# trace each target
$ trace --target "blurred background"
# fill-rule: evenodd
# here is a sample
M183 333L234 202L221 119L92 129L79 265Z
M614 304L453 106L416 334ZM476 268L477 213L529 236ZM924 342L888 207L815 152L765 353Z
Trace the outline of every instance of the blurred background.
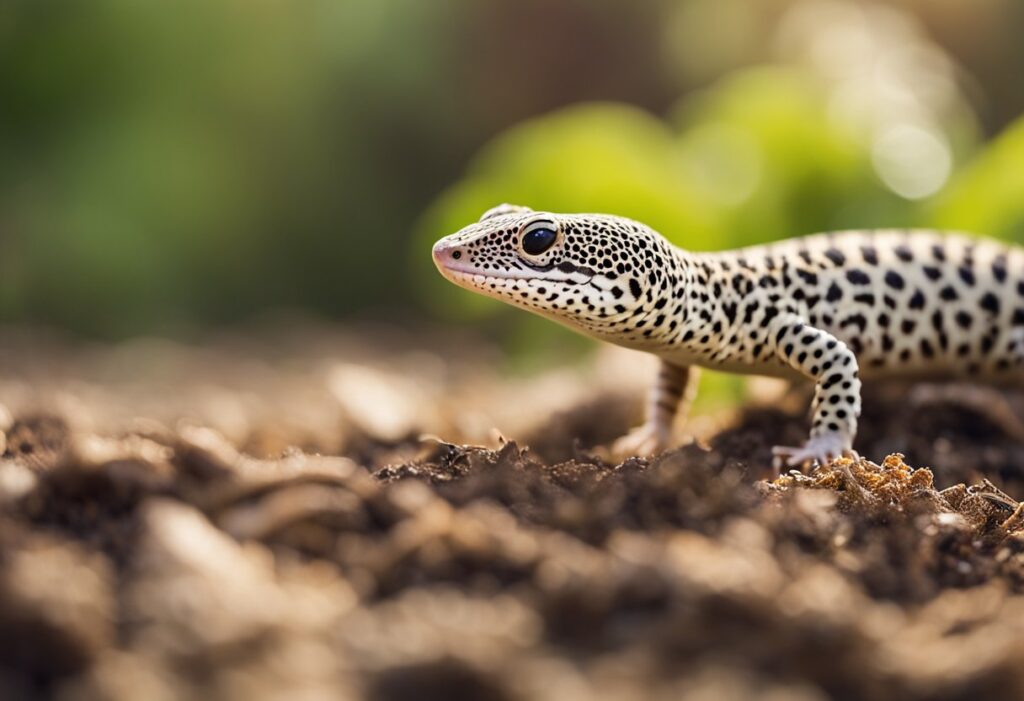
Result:
M431 266L429 244L504 200L553 210L614 212L644 220L685 248L724 248L839 227L946 226L1024 242L1024 41L1024 5L1018 0L907 0L867 3L838 0L453 0L237 1L181 0L175 2L6 0L0 7L0 321L54 327L93 338L118 339L142 334L181 337L283 308L327 319L456 324L483 330L513 348L562 344L563 332L444 285Z

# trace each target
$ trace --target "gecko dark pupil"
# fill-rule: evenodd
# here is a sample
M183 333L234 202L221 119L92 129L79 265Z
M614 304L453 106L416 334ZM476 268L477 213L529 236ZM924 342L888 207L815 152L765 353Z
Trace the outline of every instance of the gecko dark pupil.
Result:
M549 249L554 243L557 237L556 231L546 228L536 228L526 233L523 239L523 250L530 255L538 255L543 253Z

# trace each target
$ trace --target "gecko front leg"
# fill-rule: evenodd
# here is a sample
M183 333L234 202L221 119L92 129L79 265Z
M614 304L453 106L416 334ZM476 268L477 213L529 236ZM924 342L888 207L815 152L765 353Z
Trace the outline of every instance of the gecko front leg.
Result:
M815 382L815 391L812 406L812 426L809 440L800 448L775 447L773 455L787 467L800 467L812 461L824 465L843 454L851 452L861 408L859 370L856 356L843 342L826 332L808 325L796 316L782 317L775 329L774 351L782 361Z
M662 452L670 446L673 426L677 417L681 416L685 417L696 393L699 376L698 368L691 366L680 366L663 360L656 381L649 393L644 424L616 442L613 447L613 453L618 456L628 456L632 455L647 456Z

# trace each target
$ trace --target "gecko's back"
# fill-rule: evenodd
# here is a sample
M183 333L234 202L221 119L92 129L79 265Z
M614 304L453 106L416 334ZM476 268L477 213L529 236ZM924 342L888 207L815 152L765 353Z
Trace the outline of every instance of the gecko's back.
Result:
M963 375L989 377L1017 374L1024 362L1024 249L989 240L969 238L963 235L911 230L877 230L822 234L711 256L720 260L742 260L755 269L758 290L763 294L782 293L808 322L845 342L858 358L862 375Z

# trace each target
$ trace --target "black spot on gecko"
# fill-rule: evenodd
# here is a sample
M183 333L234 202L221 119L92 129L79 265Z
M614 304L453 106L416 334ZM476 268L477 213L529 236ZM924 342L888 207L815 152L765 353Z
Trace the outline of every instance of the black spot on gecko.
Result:
M846 272L846 277L851 283L859 285L866 285L870 283L870 277L862 271L858 269L852 269Z
M807 284L812 285L816 285L818 282L818 278L817 274L811 271L801 269L796 270L797 275L803 279Z
M994 279L1001 284L1006 280L1007 275L1006 258L1006 254L1000 254L992 261L991 268Z
M825 251L824 254L835 266L842 266L845 262L845 256L837 249L833 247Z
M753 301L746 306L744 313L744 318L743 323L748 324L752 321L754 313L759 309L759 304L757 301Z
M737 307L736 303L727 303L722 305L723 310L730 325L734 322L736 317Z
M909 301L908 305L910 309L922 309L925 304L925 298L921 290L917 289L914 294Z
M993 314L998 314L1000 309L1000 302L998 297L991 292L987 292L980 301L981 308Z
M904 288L905 284L903 277L898 273L894 271L887 271L884 278L887 285L893 289L900 290Z
M844 328L849 325L856 325L862 334L867 324L866 318L861 314L854 314L843 320L840 324L840 328ZM854 339L852 340L856 341L859 339Z

